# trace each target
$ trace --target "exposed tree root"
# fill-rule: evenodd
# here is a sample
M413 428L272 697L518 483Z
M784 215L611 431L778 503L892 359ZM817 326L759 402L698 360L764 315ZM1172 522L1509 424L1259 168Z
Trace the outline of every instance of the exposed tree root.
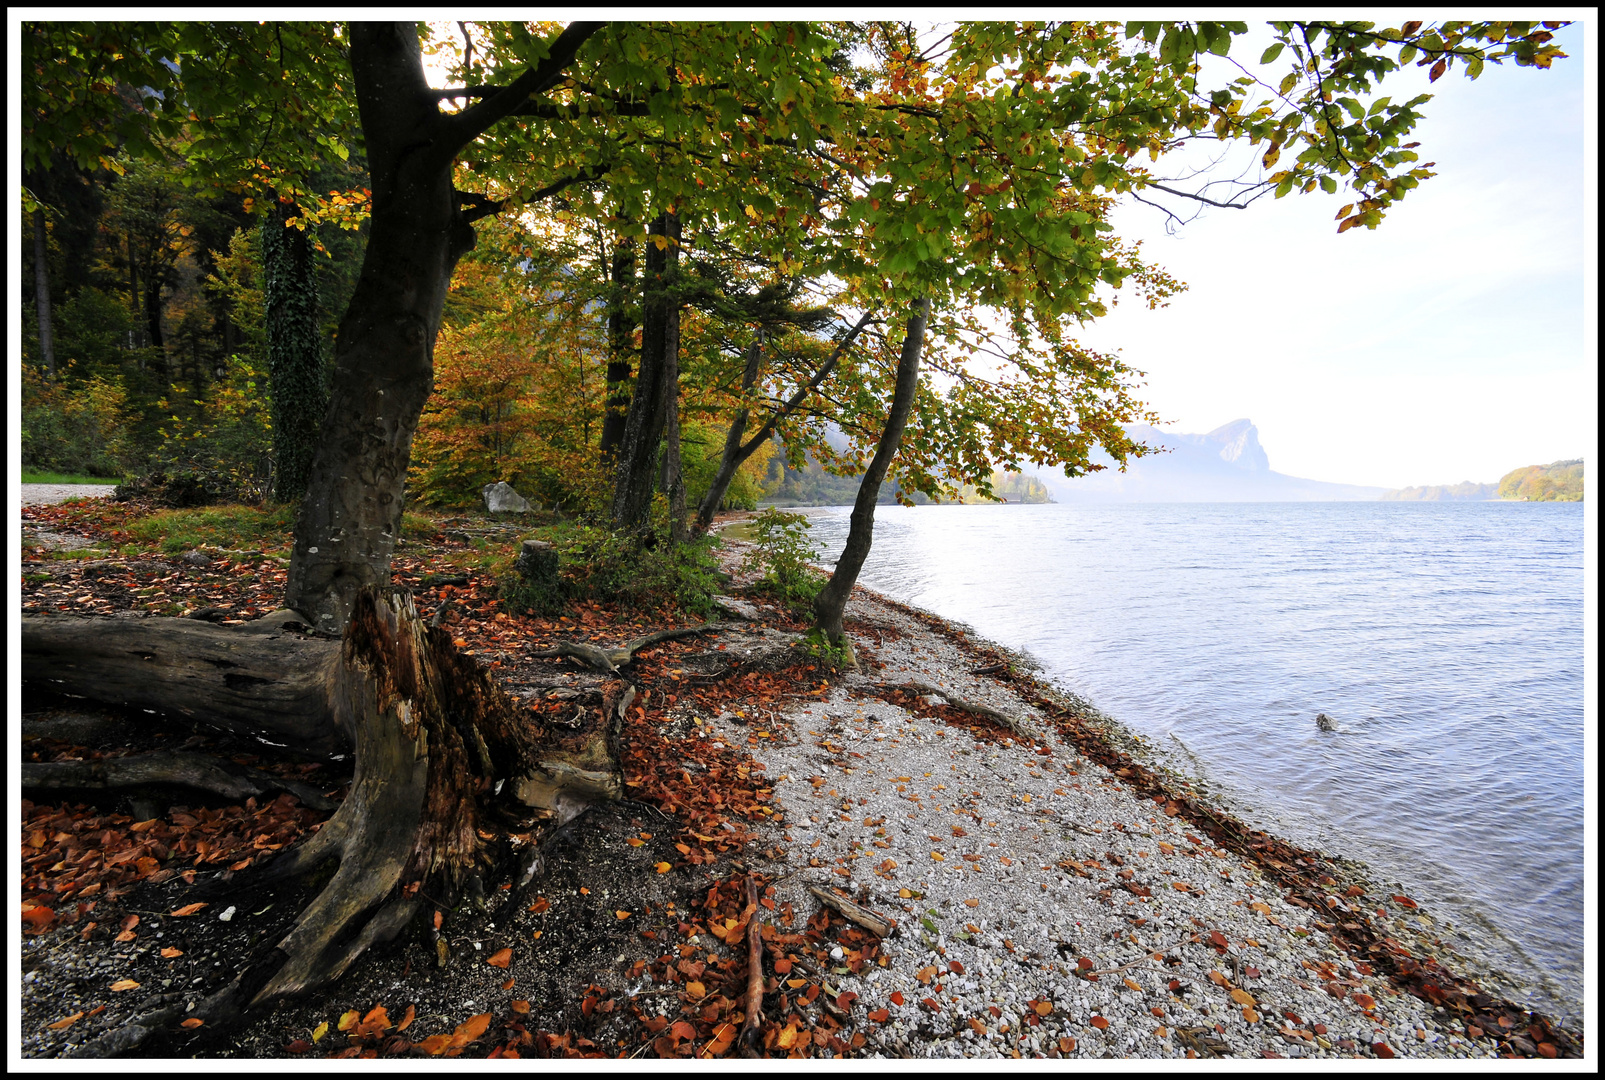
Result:
M748 923L746 937L748 949L748 983L746 991L745 1016L740 1040L744 1053L749 1057L759 1057L757 1049L761 1034L764 978L762 965L763 951L758 893L755 878L749 874L746 884Z
M887 687L905 687L929 695L939 695L956 708L993 719L1022 739L1033 740L1038 737L1023 720L995 708L963 698L951 691L917 681L906 681L899 683L883 683Z
M826 889L816 886L809 886L807 890L824 904L838 912L845 918L881 938L888 938L897 924L891 920L878 915L861 906Z
M730 624L708 623L697 626L660 630L636 639L617 649L606 650L582 642L560 641L552 648L528 653L532 657L545 658L568 657L578 660L595 670L615 675L620 668L631 662L638 651L664 641L728 629Z

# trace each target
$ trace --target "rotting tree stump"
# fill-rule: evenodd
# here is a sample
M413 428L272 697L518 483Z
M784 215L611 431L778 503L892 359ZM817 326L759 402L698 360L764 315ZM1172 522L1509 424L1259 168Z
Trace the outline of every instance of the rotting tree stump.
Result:
M253 625L222 627L179 619L130 620L33 618L23 620L24 692L40 688L231 730L306 756L355 752L352 791L318 833L270 862L209 886L213 892L257 888L338 861L336 872L280 942L248 962L229 985L189 1013L213 1023L334 981L371 946L394 938L422 908L422 896L454 897L517 858L510 836L532 838L569 822L590 805L623 797L617 731L634 689L620 680L605 684L602 708L583 710L566 728L549 724L505 693L475 661L454 649L449 635L421 620L406 590L371 587L360 593L343 640L300 633L295 613L278 613ZM90 1055L121 1052L172 1020L159 1010L83 1048ZM71 787L72 780L52 773L52 787Z

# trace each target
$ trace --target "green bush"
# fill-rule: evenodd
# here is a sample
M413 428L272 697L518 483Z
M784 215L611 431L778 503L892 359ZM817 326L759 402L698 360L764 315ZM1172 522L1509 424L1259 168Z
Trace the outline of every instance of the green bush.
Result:
M808 610L825 581L824 575L810 564L819 554L809 534L811 526L805 515L781 511L772 507L766 509L751 521L756 547L744 558L744 569L762 573L754 588L773 597L799 615Z
M96 374L80 380L71 362L66 364L61 381L53 382L35 369L23 368L21 458L22 465L99 476L121 476L127 466L129 453L126 391L120 378L108 380Z
M723 588L712 549L718 540L708 536L677 545L669 543L665 535L655 533L648 545L634 537L592 525L579 525L565 536L553 539L563 560L562 577L565 591L570 598L621 601L645 607L667 605L705 616L713 610L713 598Z

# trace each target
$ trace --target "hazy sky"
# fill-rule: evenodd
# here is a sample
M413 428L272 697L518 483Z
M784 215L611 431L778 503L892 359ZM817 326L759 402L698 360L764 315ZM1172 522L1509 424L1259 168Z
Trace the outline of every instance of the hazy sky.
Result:
M1557 34L1569 56L1548 70L1489 65L1474 83L1455 70L1430 87L1419 68L1394 75L1383 91L1401 102L1426 89L1435 94L1413 136L1437 173L1395 206L1378 229L1336 234L1335 213L1352 198L1318 193L1260 200L1244 211L1213 209L1168 237L1159 211L1128 203L1113 218L1119 234L1144 240L1145 255L1191 286L1161 312L1126 303L1080 335L1089 346L1121 350L1126 361L1148 373L1146 398L1175 431L1204 432L1243 416L1255 421L1273 470L1307 478L1393 487L1496 479L1517 466L1580 456L1595 437L1596 150L1585 136L1597 118L1585 115L1584 29L1574 25Z

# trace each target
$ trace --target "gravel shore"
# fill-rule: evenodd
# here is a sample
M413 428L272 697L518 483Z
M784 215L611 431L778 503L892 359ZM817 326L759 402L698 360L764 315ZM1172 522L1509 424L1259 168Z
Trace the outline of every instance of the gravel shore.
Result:
M838 886L900 923L883 947L887 966L839 981L869 1009L891 1012L865 1051L912 1057L1498 1057L1489 1040L1473 1041L1447 1011L1397 989L1342 949L1251 863L1241 861L1077 751L1008 687L979 675L959 641L863 589L848 606L848 618L880 631L873 673L850 675L820 701L779 717L787 732L755 750L789 819L784 834L789 873L779 893L801 908L815 905L807 886ZM861 692L906 681L931 686L1022 719L1043 739L983 738ZM750 731L723 716L704 737L748 744Z

